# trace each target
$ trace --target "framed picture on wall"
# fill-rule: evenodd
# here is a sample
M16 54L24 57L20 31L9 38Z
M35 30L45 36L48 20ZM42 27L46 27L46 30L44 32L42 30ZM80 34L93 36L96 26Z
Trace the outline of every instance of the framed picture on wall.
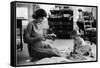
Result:
M11 2L11 66L17 67L18 66L27 66L44 65L59 64L78 63L93 62L97 62L98 60L98 26L97 28L98 22L98 8L97 6L85 5L64 4L50 3L29 2L19 1L15 1Z

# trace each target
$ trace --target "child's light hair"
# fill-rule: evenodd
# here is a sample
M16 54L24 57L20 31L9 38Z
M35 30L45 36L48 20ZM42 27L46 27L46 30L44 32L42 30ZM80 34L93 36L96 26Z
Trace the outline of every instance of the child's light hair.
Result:
M71 36L74 36L81 35L78 30L74 30L71 32Z

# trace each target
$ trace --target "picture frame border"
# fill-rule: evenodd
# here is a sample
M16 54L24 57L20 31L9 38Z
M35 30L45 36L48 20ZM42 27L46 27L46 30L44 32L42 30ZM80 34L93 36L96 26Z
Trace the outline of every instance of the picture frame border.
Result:
M64 64L68 64L81 63L85 63L94 62L98 62L98 6L90 5L84 5L72 4L68 4L54 3L50 3L40 2L36 2L22 1L12 1L10 4L11 10L11 14L10 12L11 16L10 17L11 21L10 26L11 24L10 31L11 29L10 34L11 32L10 37L11 37L10 42L11 46L10 47L10 65L14 67L18 67L27 66L35 66L48 65L53 65ZM16 57L17 59L16 55L17 57L16 52L16 3L26 3L39 4L52 5L61 5L74 6L87 7L95 7L96 9L96 19L97 25L96 23L97 32L97 36L96 34L97 40L96 44L97 42L96 49L96 61L82 61L78 62L80 61L76 62L72 62L60 63L54 63L46 64L42 64L28 65L17 65L17 62Z

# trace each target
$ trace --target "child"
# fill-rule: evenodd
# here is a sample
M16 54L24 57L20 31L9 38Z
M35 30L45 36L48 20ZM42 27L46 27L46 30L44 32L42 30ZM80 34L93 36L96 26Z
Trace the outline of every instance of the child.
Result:
M93 57L92 54L91 49L91 45L87 44L82 37L79 36L81 35L77 30L73 30L71 33L71 35L74 40L74 45L73 50L70 54L71 56L78 57L76 56L80 57L87 56Z

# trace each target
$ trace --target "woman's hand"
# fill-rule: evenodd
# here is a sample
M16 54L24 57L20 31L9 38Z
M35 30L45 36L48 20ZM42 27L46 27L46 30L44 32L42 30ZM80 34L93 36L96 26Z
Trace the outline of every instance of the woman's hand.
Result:
M43 36L47 39L55 40L56 35L53 33L51 34L47 34Z

